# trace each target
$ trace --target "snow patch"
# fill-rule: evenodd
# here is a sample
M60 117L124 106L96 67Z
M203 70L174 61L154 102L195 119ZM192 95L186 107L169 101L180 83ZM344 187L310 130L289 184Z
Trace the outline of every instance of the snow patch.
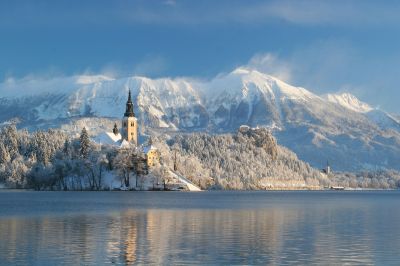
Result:
M328 94L323 97L330 102L337 104L353 111L361 113L366 113L374 109L367 104L361 101L353 95L349 93L343 93L341 94Z

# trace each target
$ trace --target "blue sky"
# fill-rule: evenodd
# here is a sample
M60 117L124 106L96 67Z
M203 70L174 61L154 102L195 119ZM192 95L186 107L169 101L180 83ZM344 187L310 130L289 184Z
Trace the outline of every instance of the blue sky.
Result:
M152 77L171 76L189 76L208 78L243 65L250 66L279 77L292 84L305 87L316 93L348 91L374 106L390 111L400 113L400 105L396 102L400 95L400 15L400 1L283 1L223 1L183 1L177 0L149 1L50 1L5 1L0 1L0 79L20 78L32 75L46 76L69 75L87 73L97 74L101 73L115 76L144 75Z

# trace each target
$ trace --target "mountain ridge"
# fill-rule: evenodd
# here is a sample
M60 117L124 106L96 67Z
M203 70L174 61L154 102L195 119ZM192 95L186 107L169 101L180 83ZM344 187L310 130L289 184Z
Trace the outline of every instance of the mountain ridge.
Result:
M339 170L359 170L366 167L370 168L381 167L398 169L396 162L400 159L400 122L395 116L370 106L349 93L339 94L317 95L304 88L292 86L274 77L253 69L241 67L226 74L222 74L208 80L201 80L190 78L163 78L153 79L142 77L111 78L99 75L95 76L84 75L43 80L30 80L8 81L0 84L0 123L18 117L22 127L30 127L36 124L57 124L59 120L66 124L70 120L86 117L101 117L117 119L123 115L127 92L130 88L134 97L136 111L143 126L151 129L179 131L207 131L212 133L236 131L239 126L244 124L254 127L266 127L272 129L279 142L296 152L299 157L316 167L321 166L328 160Z

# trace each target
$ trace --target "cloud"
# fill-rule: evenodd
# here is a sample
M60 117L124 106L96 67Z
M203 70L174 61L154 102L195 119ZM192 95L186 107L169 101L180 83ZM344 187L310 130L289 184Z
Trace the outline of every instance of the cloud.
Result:
M158 55L147 55L141 61L134 65L133 72L134 75L153 76L157 76L161 75L167 70L168 66L167 60L163 57Z
M178 1L174 0L156 1L88 1L76 5L68 1L41 1L33 3L29 1L8 2L0 3L0 27L32 27L36 26L49 27L66 27L87 25L146 24L185 26L206 25L215 25L235 23L256 25L270 22L274 20L283 21L293 24L308 25L332 25L346 27L362 27L373 26L398 27L400 23L400 3L396 2L386 3L371 0L361 1L354 0L346 1L328 0L324 1L316 0L295 0L247 1L228 0L216 1Z
M330 39L316 41L306 46L298 47L287 54L283 55L271 53L258 53L250 59L246 66L277 77L293 85L303 87L315 93L320 94L340 92L348 92L373 106L380 106L387 111L399 113L398 98L400 94L399 86L400 82L400 52L385 54L378 52L371 55L359 50L357 46L345 40Z
M275 76L289 83L310 88L322 92L336 90L353 78L354 71L360 61L361 54L347 41L333 39L335 40L319 40L305 46L298 46L287 54L282 55L271 53L259 53L253 56L247 64L247 66Z
M168 60L167 62L166 58L160 55L149 54L144 56L136 61L132 62L128 64L119 62L110 62L104 65L96 70L90 68L86 68L85 71L73 74L77 75L95 75L100 74L112 78L116 78L132 76L145 76L150 78L163 76L168 71L169 67Z
M26 83L33 82L40 80L56 80L62 78L66 78L80 76L104 76L110 78L121 78L133 76L143 76L151 78L156 78L164 76L169 67L168 61L162 56L149 54L144 56L139 60L130 64L126 64L118 62L110 62L98 68L87 67L80 71L76 71L68 73L63 72L58 68L54 67L50 67L26 74L23 76L18 76L14 75L11 72L4 76L3 80L0 80L0 88L6 84L12 84L24 82Z
M305 25L327 25L351 27L359 27L384 26L397 27L400 22L400 18L398 15L400 11L400 3L395 3L390 5L375 1L343 1L339 2L335 0L322 1L318 0L274 0L272 1L213 1L208 4L183 4L178 5L176 1L166 1L170 6L174 6L175 10L161 8L158 6L145 6L128 8L132 13L127 20L143 23L158 24L179 24L188 25L211 24L227 24L231 23L248 24L268 23L274 20L286 21L287 23Z
M287 82L291 82L291 78L293 69L291 64L280 58L276 55L272 53L258 53L251 58L247 64L247 67L251 68L256 69L264 73L267 73L280 79Z
M319 1L321 0L283 0L261 1L236 1L232 0L228 1L192 2L178 2L171 0L164 1L164 6L174 6L173 10L156 5L134 5L126 7L125 12L120 18L134 23L157 24L192 25L209 24L213 25L234 23L245 24L250 24L269 23L274 20L278 20L293 24L308 25L328 25L352 27L381 26L397 27L400 22L400 18L398 15L400 11L400 3L395 3L390 5L375 1L343 1L339 2L335 0Z
M400 52L396 54L390 54L385 57L380 53L366 56L351 43L343 40L333 39L329 40L320 40L304 46L299 46L289 53L285 54L266 52L260 52L254 55L244 66L272 75L293 85L303 87L318 94L341 92L349 92L372 106L381 106L383 110L400 113L398 102L400 92L398 88L400 83ZM129 65L124 65L117 62L109 63L99 70L93 70L87 69L84 74L91 75L102 74L109 77L125 77L135 75L151 77L160 77L168 73L169 63L163 56L150 54ZM10 75L2 82L9 86L19 81L46 79L50 80L69 76L61 74L57 71L49 69L48 74L44 71L26 76L18 79ZM194 79L203 78L194 76Z
M163 2L165 5L171 6L175 6L176 5L176 1L172 0L167 0Z
M277 18L291 23L300 24L306 24L310 25L315 24L319 25L324 24L347 26L357 25L358 26L375 25L398 22L399 18L397 14L400 10L399 4L391 5L385 5L384 3L373 1L340 1L300 0L293 1L283 0L279 1L271 1L260 4L251 5L243 7L242 17L248 20L260 20L268 18Z

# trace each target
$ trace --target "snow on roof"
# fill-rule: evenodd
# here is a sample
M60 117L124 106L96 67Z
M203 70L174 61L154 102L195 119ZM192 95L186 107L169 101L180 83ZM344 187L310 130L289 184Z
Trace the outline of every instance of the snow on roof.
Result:
M132 144L127 141L128 140L122 139L122 141L117 142L119 143L119 147L124 148L132 146L130 145Z
M153 150L157 150L157 148L152 145L148 145L150 146L147 146L143 148L143 151L146 155L149 151Z
M116 134L115 134L112 132L102 132L94 138L94 141L97 143L104 145L111 145L120 147L124 146L122 145L126 146L126 143L123 142L127 140L123 140L121 135L120 133Z
M122 136L120 133L116 134L115 134L112 132L102 132L94 138L92 139L97 143L103 145L111 145L120 148L127 148L131 147L132 144L126 140L122 138Z

